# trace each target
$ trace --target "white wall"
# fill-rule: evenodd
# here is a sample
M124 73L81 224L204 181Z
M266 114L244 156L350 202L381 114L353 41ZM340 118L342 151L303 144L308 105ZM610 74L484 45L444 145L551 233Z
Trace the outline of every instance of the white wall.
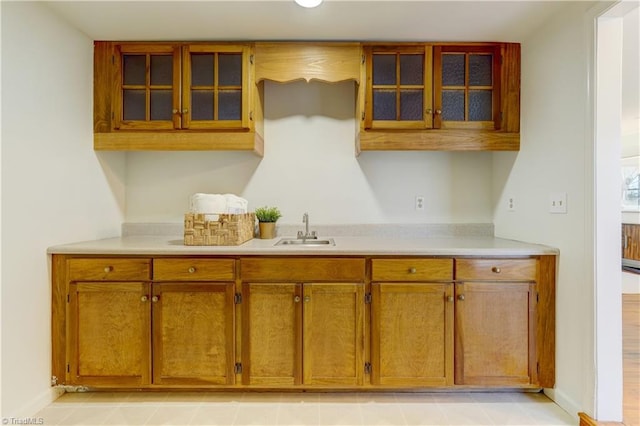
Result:
M585 166L587 150L592 149L586 138L585 106L587 102L587 37L584 30L585 4L575 3L554 17L522 43L521 110L521 149L517 156L506 153L494 153L495 234L500 237L511 238L550 245L560 249L557 287L556 346L556 388L549 393L564 409L574 416L580 411L593 412L593 359L589 355L593 350L592 342L593 324L593 284L587 280L590 255L586 250L589 228L587 194L592 190L589 173ZM550 214L548 210L549 195L554 192L568 193L568 214ZM506 210L506 197L516 196L516 212Z
M519 239L551 245L560 249L556 298L556 388L547 392L567 411L574 416L581 410L599 420L621 420L621 389L615 387L616 382L621 385L621 353L613 332L602 330L605 320L598 324L598 339L603 341L610 337L613 343L608 353L598 352L604 357L596 361L596 343L594 237L593 233L594 153L589 112L589 81L593 39L593 11L586 10L590 3L574 3L527 38L522 45L522 148L516 159L507 154L496 154L494 166L496 206L495 225L496 236ZM568 193L568 214L552 214L548 212L549 195L556 192ZM620 268L618 259L617 272L609 298L597 301L602 312L613 307L610 298L619 297ZM619 238L619 220L607 224L598 231ZM511 194L518 196L518 211L509 213L504 207L506 197ZM614 309L609 330L620 330L619 318ZM505 188L499 187L505 182L497 177L509 175ZM619 193L619 181L609 191ZM612 384L608 394L602 391Z
M354 154L355 124L355 94L353 81L336 84L298 82L287 84L265 82L265 156L261 159L249 153L218 152L190 153L129 153L127 159L127 199L126 220L130 222L164 221L179 222L188 207L189 196L194 192L235 193L249 199L251 209L264 204L279 206L283 214L282 223L299 223L305 210L309 212L312 224L389 223L491 223L493 214L491 200L492 159L489 153L401 152L364 152L357 159ZM415 211L415 195L424 195L426 208L422 211Z
M2 418L30 416L52 400L53 394L50 385L51 369L50 320L51 314L50 269L46 252L47 247L55 244L118 235L123 216L123 196L124 156L120 154L106 155L98 159L92 148L92 41L59 20L40 2L2 2L2 276Z

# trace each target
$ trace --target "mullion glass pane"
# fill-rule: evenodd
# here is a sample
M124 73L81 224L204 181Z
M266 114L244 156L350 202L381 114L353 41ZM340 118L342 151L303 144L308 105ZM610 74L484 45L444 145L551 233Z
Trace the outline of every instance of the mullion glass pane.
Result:
M396 54L374 54L372 66L373 70L373 85L396 85Z
M191 53L191 82L192 86L214 86L214 54L195 54Z
M373 90L373 120L396 120L396 92L393 90Z
M424 60L424 56L419 54L400 54L400 85L420 85L424 84L423 70Z
M242 92L239 90L222 90L219 92L218 105L218 120L241 120L242 100Z
M442 119L446 121L465 121L465 94L463 90L442 90Z
M400 120L418 121L423 120L423 90L401 90L400 95Z
M169 55L151 55L150 60L150 79L151 85L173 85L173 57Z
M214 95L212 91L200 90L194 90L191 94L192 100L191 111L191 120L214 120Z
M493 55L487 55L469 54L469 86L492 86L492 67Z
M492 113L492 90L469 90L469 121L489 121L493 120Z
M150 120L172 120L172 90L151 90L150 95Z
M225 54L218 54L218 79L219 77L218 86L240 86L242 83L242 54Z
M465 86L465 54L442 54L442 86Z
M146 120L146 90L123 90L123 120Z
M123 85L146 85L146 55L123 55Z

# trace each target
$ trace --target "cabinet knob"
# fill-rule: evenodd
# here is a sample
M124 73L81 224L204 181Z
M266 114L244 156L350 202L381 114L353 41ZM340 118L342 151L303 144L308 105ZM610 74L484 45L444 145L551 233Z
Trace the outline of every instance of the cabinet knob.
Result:
M153 296L151 300L153 301L151 302L155 302L154 303L159 301L159 297L157 296Z
M295 296L294 298L294 302L297 303L299 303L301 299L300 296Z
M492 270L492 272L496 273L500 273L501 271L502 270L498 267L493 267Z
M177 109L173 109L172 112L174 114L178 114L179 112L179 110Z
M189 267L188 270L189 273L194 273L196 272L196 268L192 266L193 267Z
M433 110L432 112L432 109L426 109L426 114L432 114Z
M440 115L442 112L440 109L437 109L436 112L436 114Z
M188 113L188 109L183 109L182 112L183 114L187 114Z
M111 266L107 266L104 268L104 272L107 273L111 272L113 271L113 267Z
M452 296L448 296L447 299L448 302L452 302L454 301L454 297Z
M458 300L463 301L465 300L465 298L464 294L461 294L457 296Z
M417 271L415 267L410 267L412 268L409 268L408 272L412 274L415 274Z
M304 302L307 303L310 301L310 296L305 296L304 298Z
M144 302L148 301L148 296L145 295L141 297L141 301Z

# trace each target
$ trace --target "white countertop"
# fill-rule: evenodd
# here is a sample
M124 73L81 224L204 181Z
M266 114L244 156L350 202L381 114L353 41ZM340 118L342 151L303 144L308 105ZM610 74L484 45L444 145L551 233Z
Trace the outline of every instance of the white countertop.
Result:
M50 247L47 252L52 254L149 255L327 255L411 255L422 256L426 255L461 256L468 255L515 256L538 255L557 255L559 251L552 247L493 237L448 237L406 238L359 236L355 237L323 235L322 239L333 238L336 246L273 246L282 236L270 240L254 239L238 246L185 246L181 237L175 236L130 236L74 243Z

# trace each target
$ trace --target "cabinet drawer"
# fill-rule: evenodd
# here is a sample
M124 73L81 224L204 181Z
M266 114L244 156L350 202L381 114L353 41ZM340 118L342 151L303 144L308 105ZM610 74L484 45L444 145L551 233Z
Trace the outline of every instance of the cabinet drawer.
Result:
M509 280L536 281L537 259L456 259L456 280Z
M69 277L70 281L86 280L87 281L142 281L150 279L150 259L131 259L109 258L92 258L88 259L69 259L68 263Z
M235 259L211 259L175 258L173 259L154 259L153 266L153 279L159 281L229 281L235 279Z
M453 280L453 259L372 259L372 281L422 281L449 280Z
M306 258L302 259L280 258L256 259L241 259L241 276L244 281L295 281L299 282L320 281L342 281L359 282L365 279L365 260L361 258L346 259L332 258Z

